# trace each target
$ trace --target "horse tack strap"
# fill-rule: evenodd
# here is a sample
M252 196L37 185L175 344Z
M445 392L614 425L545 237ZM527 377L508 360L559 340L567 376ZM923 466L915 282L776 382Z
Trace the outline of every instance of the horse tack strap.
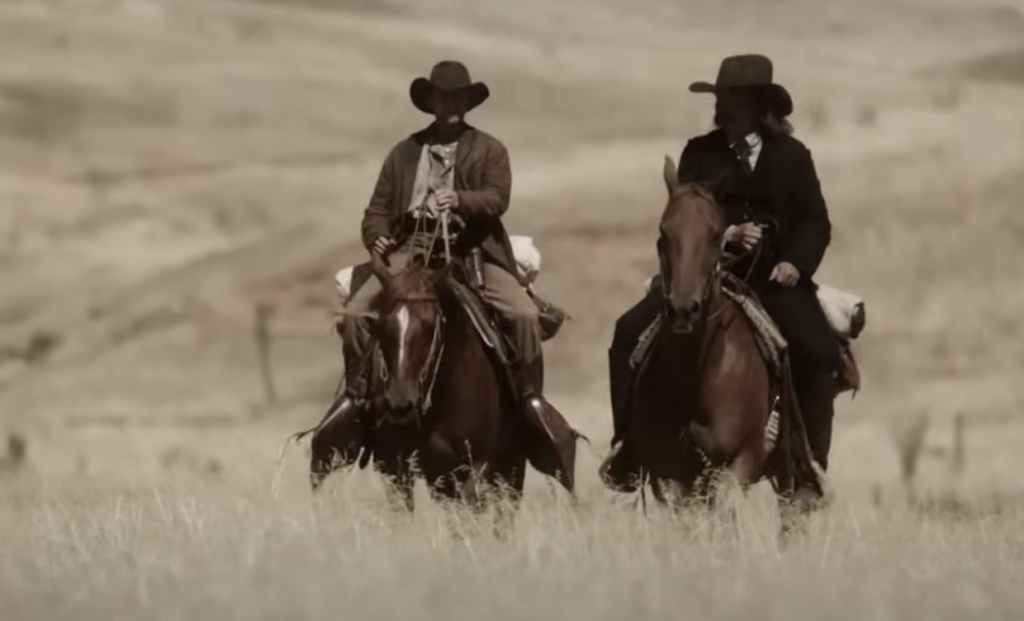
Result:
M756 298L747 294L735 292L723 286L722 292L739 305L753 325L759 340L765 344L766 354L775 369L780 368L781 356L788 348L788 343L773 320L759 303Z
M426 295L418 295L414 296L402 296L402 302L413 302L432 303L436 303L439 301L437 297Z
M501 333L490 325L486 310L483 306L477 294L458 281L452 281L452 289L473 326L487 348L494 351L503 365L511 365L511 357L503 342Z
M629 365L634 370L638 369L646 357L651 346L663 323L663 316L660 312L641 335L637 344L629 359Z
M430 350L428 353L428 364L423 373L420 379L421 385L426 384L424 395L423 412L428 411L431 405L433 390L438 377L440 366L444 351L444 328L445 320L443 315L439 315L439 321L435 324L434 333L432 338Z

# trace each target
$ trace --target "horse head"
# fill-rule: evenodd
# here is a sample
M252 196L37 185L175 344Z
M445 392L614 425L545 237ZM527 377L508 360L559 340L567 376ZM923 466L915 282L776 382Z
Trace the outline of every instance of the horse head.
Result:
M710 190L705 185L679 182L675 165L671 158L665 157L664 179L668 193L668 200L659 224L658 252L663 294L666 302L666 312L673 332L690 333L711 299L717 280L716 275L722 251L722 239L726 226L726 221Z
M375 300L373 305L378 317L376 328L386 374L386 385L381 396L385 411L397 419L406 420L420 413L425 409L435 368L439 360L443 336L444 317L441 306L441 293L444 283L449 276L450 268L432 269L419 254L413 257L403 271L392 274L376 254L373 258L373 272L382 284L382 290Z

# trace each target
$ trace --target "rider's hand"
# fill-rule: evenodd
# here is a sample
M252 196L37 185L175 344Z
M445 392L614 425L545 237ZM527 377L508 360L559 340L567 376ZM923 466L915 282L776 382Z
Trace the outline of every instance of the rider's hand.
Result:
M726 243L732 243L741 244L744 248L748 250L754 247L762 239L762 229L758 226L750 222L746 222L738 225L730 225L726 230L724 234L724 239Z
M373 243L372 250L379 255L384 256L388 254L396 245L394 240L386 236L379 236Z
M452 190L443 189L436 192L435 195L438 207L446 210L458 208L460 203L458 193Z
M791 263L783 261L776 265L772 271L769 280L777 282L783 286L792 287L796 285L800 278L800 274L797 268Z

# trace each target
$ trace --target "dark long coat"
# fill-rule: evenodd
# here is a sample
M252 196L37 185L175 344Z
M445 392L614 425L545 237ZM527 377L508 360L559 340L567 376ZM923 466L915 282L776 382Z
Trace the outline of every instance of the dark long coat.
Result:
M790 348L795 370L809 365L830 370L837 368L839 361L835 338L817 298L814 277L831 239L831 224L811 154L802 142L789 135L764 135L759 155L752 172L743 170L736 153L731 149L723 130L714 131L689 140L679 158L679 181L709 183L730 224L770 220L777 227L769 230L762 253L750 274L750 283L790 344ZM800 282L794 287L786 287L768 281L772 268L780 261L790 262L800 273ZM741 262L734 268L741 277L746 276L750 267L749 262Z

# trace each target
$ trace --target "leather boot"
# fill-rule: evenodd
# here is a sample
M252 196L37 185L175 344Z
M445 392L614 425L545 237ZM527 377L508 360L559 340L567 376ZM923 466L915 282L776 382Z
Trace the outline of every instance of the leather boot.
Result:
M538 359L528 364L518 360L513 366L515 379L524 407L532 408L535 412L541 413L546 402L543 396L543 360L539 356Z
M528 446L528 460L540 472L556 479L571 492L575 493L575 472L576 440L582 436L574 429L557 409L547 401L542 394L543 378L543 363L542 356L538 356L536 360L528 364L518 362L513 365L514 380L518 388L524 420L532 431Z
M360 364L347 346L343 346L346 360L345 369L345 387L335 399L316 428L312 431L311 446L310 481L312 489L316 491L328 475L338 468L350 466L358 460L363 449L369 450L363 406L367 387L370 363ZM336 465L334 461L336 453L341 459L341 463Z
M602 463L599 472L604 483L613 490L627 493L637 491L639 471L631 445L627 440L634 373L629 363L630 353L609 349L608 354L610 396L613 420L612 452Z

